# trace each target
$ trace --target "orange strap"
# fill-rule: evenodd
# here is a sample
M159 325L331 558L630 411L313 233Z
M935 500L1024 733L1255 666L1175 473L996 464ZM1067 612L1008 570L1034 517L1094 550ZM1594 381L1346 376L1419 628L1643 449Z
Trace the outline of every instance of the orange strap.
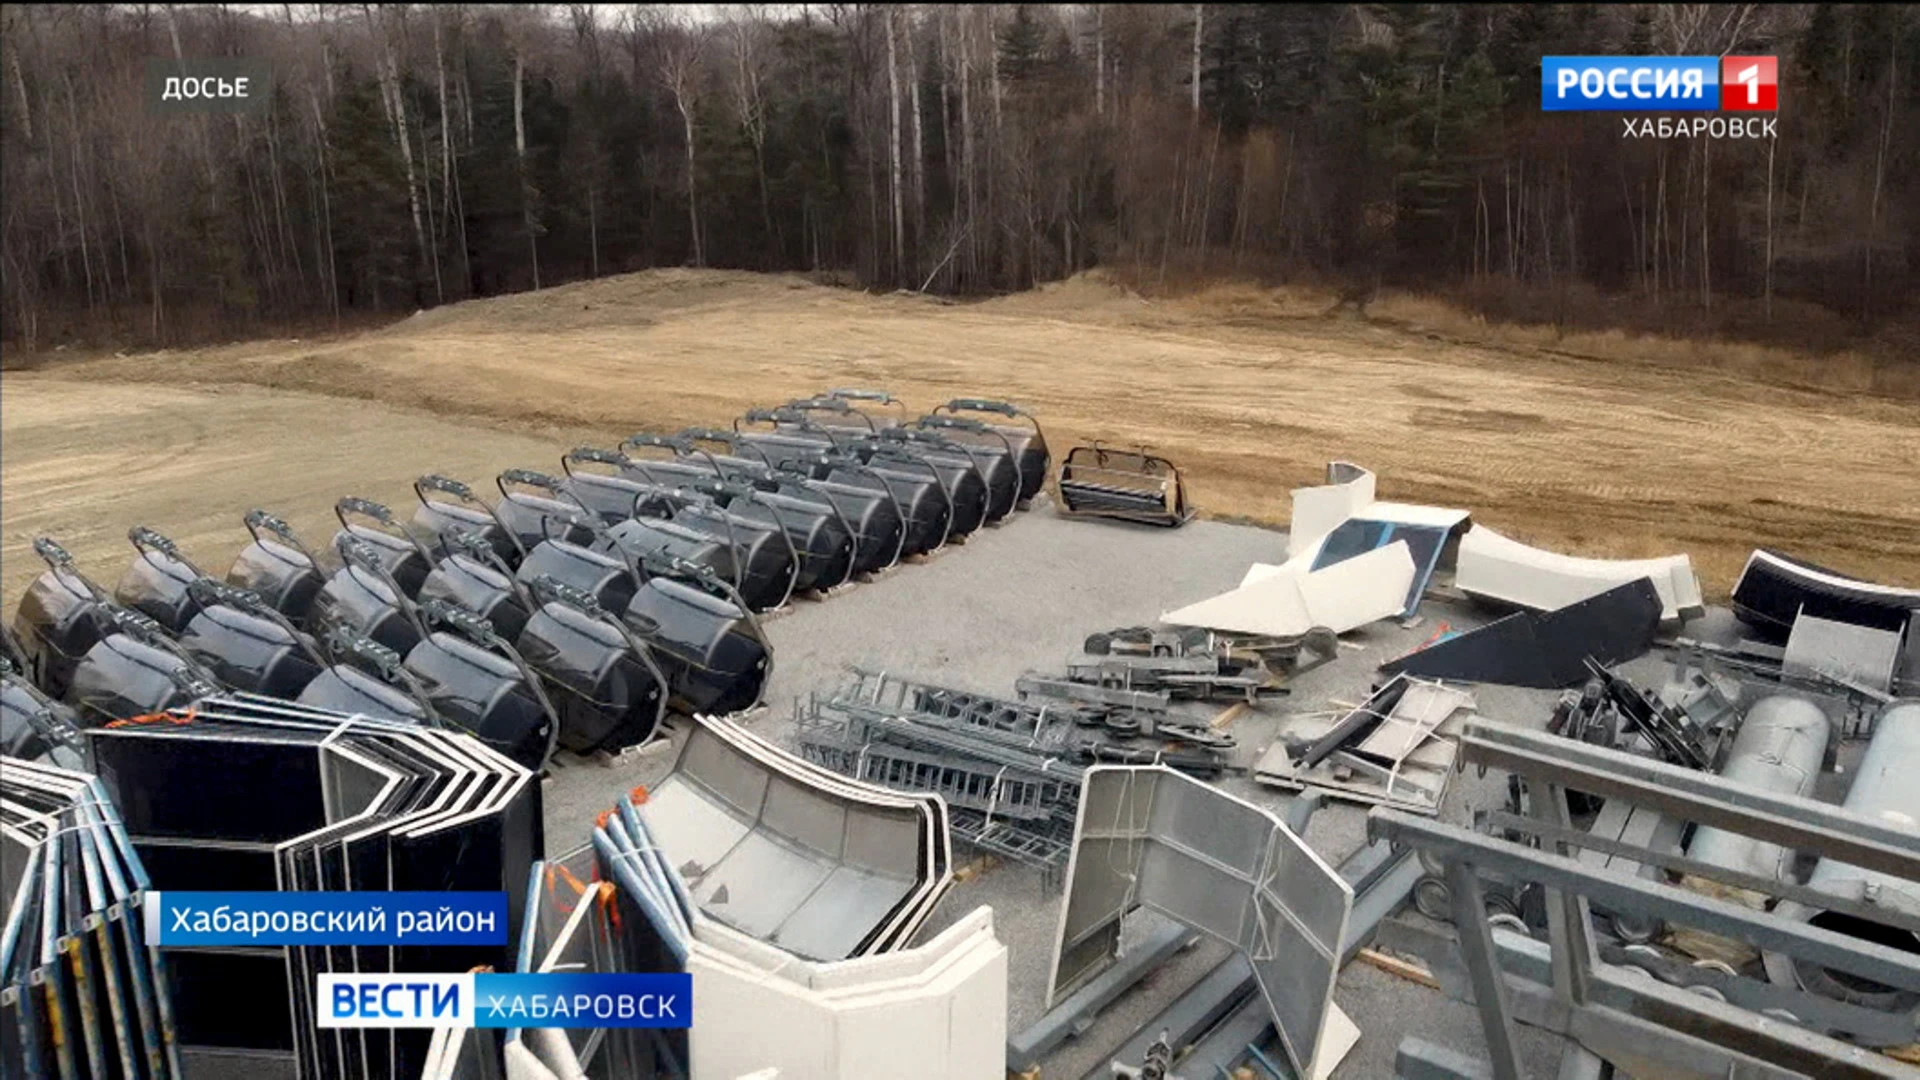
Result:
M550 903L555 909L569 914L577 904L578 898L586 892L586 885L580 882L576 876L564 866L556 863L549 863L546 874L548 898ZM559 892L558 885L563 882L572 888L573 894L571 898L563 898ZM570 899L575 903L566 903Z
M110 721L103 726L107 728L118 728L139 725L162 724L184 725L191 724L196 717L196 709L192 706L188 706L183 717L166 712L151 713L124 719Z
M620 931L621 922L617 901L618 889L610 882L601 882L598 886L596 898L611 930L617 935Z

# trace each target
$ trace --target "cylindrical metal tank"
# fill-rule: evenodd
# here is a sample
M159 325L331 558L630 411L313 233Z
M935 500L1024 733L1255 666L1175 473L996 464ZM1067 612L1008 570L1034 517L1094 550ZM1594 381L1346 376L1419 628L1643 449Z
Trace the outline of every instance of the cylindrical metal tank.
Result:
M1748 709L1721 773L1724 780L1776 794L1810 797L1821 770L1831 726L1823 711L1809 700L1788 696L1770 696L1758 701ZM1728 830L1706 827L1697 830L1687 850L1690 859L1774 880L1784 877L1793 854L1780 845Z
M1860 762L1843 806L1849 811L1901 829L1920 829L1920 708L1920 702L1891 706L1878 719L1871 741ZM1870 1007L1903 1012L1920 1005L1920 995L1904 992L1814 964L1770 954L1767 958L1767 973L1777 982L1792 982L1813 993ZM1920 909L1920 883L1824 858L1811 874L1807 884L1815 890L1859 903L1897 906L1909 912ZM1913 952L1920 952L1920 938L1911 932L1842 913L1789 903L1781 906L1780 913L1808 921L1821 928Z

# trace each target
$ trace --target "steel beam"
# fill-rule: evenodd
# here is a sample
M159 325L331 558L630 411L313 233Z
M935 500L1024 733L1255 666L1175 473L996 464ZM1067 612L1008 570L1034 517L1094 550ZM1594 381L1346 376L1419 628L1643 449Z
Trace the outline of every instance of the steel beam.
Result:
M1537 851L1455 827L1384 808L1374 808L1368 819L1370 836L1434 852L1449 864L1460 863L1552 888L1565 888L1614 909L1658 917L1742 940L1900 989L1920 990L1920 956L1801 923L1791 923L1753 909L1667 885L1580 864L1577 860ZM1477 912L1471 920L1484 926L1484 912Z
M1122 689L1034 674L1025 674L1016 679L1015 690L1024 698L1031 695L1125 708L1136 711L1166 714L1170 706L1170 692L1164 689L1155 691Z
M1453 905L1454 922L1460 934L1460 947L1479 1007L1495 1080L1523 1080L1508 986L1502 974L1488 924L1483 893L1476 868L1463 860L1448 860L1447 881Z
M1322 791L1310 789L1293 796L1281 812L1283 823L1296 834L1304 836L1312 816L1323 806L1325 800ZM1342 875L1346 876L1346 864L1341 867ZM1354 883L1353 877L1348 877L1350 885Z
M1891 1058L1643 976L1603 966L1594 973L1595 998L1606 1003L1569 1007L1541 980L1550 979L1549 946L1498 928L1492 932L1504 964L1513 1015L1523 1023L1575 1039L1631 1076L1658 1076L1675 1080L1802 1080L1811 1075L1827 1080L1912 1080L1913 1070ZM1433 965L1451 996L1462 997L1464 978Z
M1197 934L1183 924L1168 919L1105 971L1048 1012L1036 1022L1007 1040L1007 1069L1014 1073L1030 1068L1055 1047L1086 1030L1101 1011L1169 958L1199 938Z
M1345 936L1341 944L1340 962L1343 967L1371 942L1378 926L1402 904L1411 893L1414 885L1425 873L1411 851L1381 843L1369 843L1356 851L1339 866L1340 875L1354 888L1355 897Z
M1588 975L1599 959L1593 942L1591 913L1585 896L1562 889L1550 888L1545 890L1550 940L1553 946L1553 977L1556 992L1562 999L1583 1004L1589 996ZM1554 784L1531 784L1527 794L1532 817L1560 829L1571 829L1571 821L1565 790ZM1563 858L1572 853L1562 845L1552 850Z
M1791 1065L1795 1077L1817 1076L1824 1080L1871 1078L1878 1080L1913 1080L1913 1069L1883 1055L1645 977L1644 973L1604 967L1595 972L1596 997L1612 1014L1653 1018L1675 1031L1643 1035L1648 1044L1658 1046L1666 1034L1701 1041L1718 1053L1718 1070L1704 1074L1714 1080L1732 1076L1772 1076L1777 1074L1731 1072L1736 1062L1750 1059ZM1513 996L1515 1016L1524 1023L1563 1035L1572 1032L1572 1011L1556 1001L1543 981L1551 977L1548 945L1508 931L1495 928L1494 935ZM1423 958L1451 998L1471 1004L1472 998L1454 941L1433 931L1389 922L1391 947ZM1665 1065L1649 1074L1668 1076ZM1597 1045L1592 1047L1604 1057L1608 1053Z
M1563 1052L1555 1080L1606 1080L1611 1071L1606 1061L1577 1043L1569 1042Z
M1821 1068L1809 1073L1761 1058L1740 1054L1706 1039L1676 1031L1663 1024L1601 1006L1584 1004L1571 1012L1562 1033L1633 1075L1675 1080L1804 1080L1809 1075L1829 1080L1855 1074Z
M1508 725L1475 720L1467 722L1460 744L1462 762L1503 769L1530 778L1603 797L1617 797L1685 820L1755 836L1798 850L1812 850L1848 863L1909 880L1920 880L1920 831L1894 826L1812 800L1764 792L1712 775L1621 752Z
M1161 1030L1174 1030L1190 1016L1211 1014L1206 1026L1190 1028L1186 1039L1173 1040L1177 1050L1191 1041L1193 1049L1180 1065L1184 1076L1208 1077L1245 1059L1249 1046L1278 1043L1270 1013L1252 992L1255 988L1251 970L1239 956L1229 956L1160 1014L1139 1029L1113 1057L1117 1060L1136 1061ZM1356 894L1338 959L1342 968L1373 939L1376 929L1401 905L1425 870L1409 850L1376 841L1354 851L1336 869ZM1085 1080L1108 1080L1104 1065ZM1236 968L1238 981L1228 981L1222 972Z
M1166 1032L1169 1044L1178 1049L1187 1045L1246 1002L1249 1011L1267 1014L1266 1007L1259 997L1250 965L1243 954L1235 951L1145 1024L1124 1044L1110 1055L1110 1060L1136 1063L1143 1059L1148 1046ZM1112 1080L1109 1063L1103 1062L1084 1075L1083 1080Z
M1191 1080L1216 1080L1223 1075L1231 1077L1235 1066L1248 1057L1249 1049L1256 1046L1277 1044L1277 1036L1270 1018L1263 1009L1243 1005L1196 1042L1180 1063L1181 1074Z
M1275 813L1163 766L1090 769L1083 787L1049 985L1049 1001L1059 1000L1113 962L1123 916L1134 906L1162 912L1227 943L1246 955L1291 1061L1302 1070L1313 1070L1338 973L1338 960L1354 892L1337 871L1282 824Z
M1340 959L1343 967L1374 939L1375 931L1405 900L1425 870L1411 852L1375 842L1358 849L1339 866L1340 872L1356 892ZM1267 1012L1249 1003L1199 1041L1182 1063L1183 1072L1193 1077L1211 1077L1223 1070L1229 1070L1245 1058L1249 1047L1278 1041Z
M1614 946L1602 954L1606 963L1597 968L1590 984L1594 1001L1631 1014L1654 1007L1640 991L1652 980L1698 995L1696 987L1716 990L1729 1004L1754 1014L1777 1010L1799 1017L1807 1030L1848 1032L1847 1043L1862 1046L1904 1046L1920 1039L1913 1017L1882 1013L1812 995L1765 981L1696 968L1679 961L1649 967L1652 958L1635 957ZM1424 961L1448 996L1472 1005L1473 997L1454 937L1392 919L1381 926L1380 939L1387 948ZM1551 980L1550 945L1498 927L1493 932L1506 978L1546 984Z
M1448 1048L1416 1036L1408 1036L1401 1041L1396 1052L1395 1067L1395 1080L1493 1080L1492 1068L1483 1060Z
M1569 828L1548 825L1531 818L1502 811L1484 811L1476 815L1476 822L1494 830L1514 830L1567 846L1628 858L1644 864L1679 874L1715 880L1733 886L1907 930L1920 936L1920 917L1890 906L1860 903L1780 879L1771 879L1685 857L1665 854Z

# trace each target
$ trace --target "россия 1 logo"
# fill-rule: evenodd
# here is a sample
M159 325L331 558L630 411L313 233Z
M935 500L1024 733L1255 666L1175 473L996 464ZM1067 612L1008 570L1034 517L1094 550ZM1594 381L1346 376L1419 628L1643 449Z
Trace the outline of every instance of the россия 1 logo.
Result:
M1776 57L1632 57L1552 56L1542 58L1542 109L1546 111L1776 111L1778 107L1778 66Z

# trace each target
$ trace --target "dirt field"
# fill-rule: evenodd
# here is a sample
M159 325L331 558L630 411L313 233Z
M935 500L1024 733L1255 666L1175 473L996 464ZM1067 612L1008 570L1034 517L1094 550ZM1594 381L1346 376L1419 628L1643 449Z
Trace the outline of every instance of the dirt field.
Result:
M124 529L138 521L167 531L216 572L245 539L237 516L255 504L280 510L321 543L332 499L353 492L410 504L406 481L430 469L482 483L508 463L553 468L565 444L727 421L743 409L833 385L883 386L922 409L958 394L1011 398L1038 413L1058 450L1084 438L1147 444L1186 467L1197 503L1212 515L1285 522L1291 487L1317 482L1328 458L1355 460L1380 473L1382 498L1465 506L1491 528L1553 549L1608 557L1690 552L1711 594L1723 595L1753 545L1773 546L1868 578L1914 584L1920 568L1920 403L1771 385L1733 374L1458 340L1383 320L1323 316L1315 300L1243 287L1153 303L1097 280L1079 279L1017 297L965 305L831 289L786 276L662 270L438 309L378 331L325 342L261 341L205 350L62 363L0 380L0 553L7 610L38 567L26 548L34 534L55 534L94 572L110 580L127 558Z
M48 534L64 545L99 583L111 589L133 553L125 538L129 525L146 524L172 537L201 568L220 576L248 538L240 518L250 508L263 507L284 515L309 543L325 544L334 527L331 506L343 494L364 494L410 514L412 476L431 467L479 480L515 463L551 466L559 438L481 430L430 416L290 392L236 386L213 391L35 375L7 375L0 393L3 430L0 523L4 525L4 595L9 619L22 589L45 567L30 552L33 537Z

